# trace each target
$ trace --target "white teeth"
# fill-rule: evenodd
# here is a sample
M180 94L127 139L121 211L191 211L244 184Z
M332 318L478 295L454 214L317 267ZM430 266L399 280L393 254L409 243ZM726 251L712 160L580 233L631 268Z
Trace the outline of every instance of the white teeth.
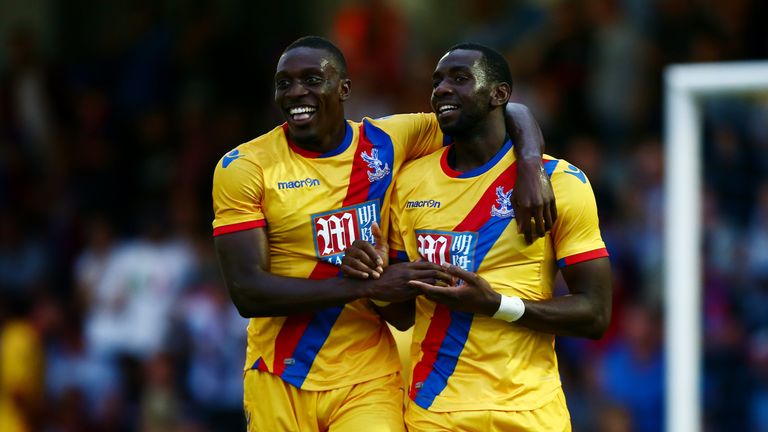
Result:
M443 105L438 108L438 112L441 113L442 113L446 112L450 110L454 110L458 108L457 106L453 105Z
M293 115L305 113L312 113L316 111L316 109L312 107L305 106L292 108L288 112L292 115Z

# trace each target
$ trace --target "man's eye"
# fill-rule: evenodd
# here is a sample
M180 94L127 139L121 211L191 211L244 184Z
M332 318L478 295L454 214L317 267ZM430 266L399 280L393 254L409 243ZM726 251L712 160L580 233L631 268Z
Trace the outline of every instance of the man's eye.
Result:
M468 79L467 77L462 75L459 75L455 77L455 81L459 83L467 81Z
M305 82L310 85L315 85L321 83L322 81L323 80L318 77L313 76L306 78Z
M276 88L282 90L288 88L290 84L288 80L277 80L275 84Z

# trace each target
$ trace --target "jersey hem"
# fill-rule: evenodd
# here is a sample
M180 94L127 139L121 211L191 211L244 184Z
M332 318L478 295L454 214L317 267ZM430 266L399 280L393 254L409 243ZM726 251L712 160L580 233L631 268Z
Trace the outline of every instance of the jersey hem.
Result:
M442 413L460 411L530 411L538 409L552 402L562 390L562 385L558 385L539 399L539 402L530 404L512 405L503 401L483 401L461 402L452 402L441 404L436 407L434 403L428 409L417 404L414 400L410 399L408 403L416 405L431 412L437 412Z
M401 372L399 365L395 366L377 369L375 373L363 375L350 380L315 381L307 378L299 389L309 391L325 391L338 389L358 384L393 374ZM244 373L251 371L266 373L276 376L288 384L293 385L286 381L280 376L275 374L270 371L261 370L254 368L244 368Z

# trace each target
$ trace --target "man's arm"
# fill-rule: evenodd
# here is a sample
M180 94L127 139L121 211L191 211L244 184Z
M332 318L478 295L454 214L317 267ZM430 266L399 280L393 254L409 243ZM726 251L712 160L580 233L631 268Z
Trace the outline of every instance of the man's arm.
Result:
M264 228L255 228L222 235L215 237L215 246L223 277L233 302L243 317L278 316L302 313L337 305L341 305L360 298L368 297L385 301L401 301L413 297L414 290L406 284L409 279L433 280L440 271L440 267L429 263L409 263L399 266L393 271L386 273L378 280L359 280L347 278L333 278L321 280L311 280L273 275L269 271L269 252L267 235Z
M571 294L540 301L523 300L524 312L514 323L534 330L559 335L600 339L610 323L611 309L611 278L609 258L600 258L567 266L562 272ZM481 277L456 266L448 266L446 272L465 282L461 285L455 284L449 287L442 287L418 281L410 282L431 300L445 304L452 309L494 316L499 309L502 295L497 292Z
M523 234L527 243L532 243L534 234L538 237L543 237L551 228L557 218L556 202L550 181L543 168L542 157L544 150L544 140L539 126L529 109L525 105L514 103L508 103L506 108L505 117L507 131L514 143L514 149L518 167L516 184L513 190L512 202L518 225L518 232Z
M525 311L517 323L534 330L565 336L571 336L598 339L602 336L610 323L612 294L611 285L611 271L608 257L596 259L571 265L562 270L563 277L571 294L542 301L535 301L523 300Z

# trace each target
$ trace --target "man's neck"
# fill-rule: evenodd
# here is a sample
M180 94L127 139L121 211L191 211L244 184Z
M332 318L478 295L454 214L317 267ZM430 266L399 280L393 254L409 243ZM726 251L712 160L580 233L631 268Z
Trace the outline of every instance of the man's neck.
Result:
M308 151L322 154L334 150L340 145L341 145L346 135L346 129L347 125L346 120L342 119L329 133L320 133L315 136L308 137L304 137L290 134L290 129L289 134L291 139L298 147Z
M454 158L452 168L464 172L481 166L493 158L503 146L506 140L506 131L502 118L501 121L490 120L486 123L480 125L471 132L466 135L454 136Z

